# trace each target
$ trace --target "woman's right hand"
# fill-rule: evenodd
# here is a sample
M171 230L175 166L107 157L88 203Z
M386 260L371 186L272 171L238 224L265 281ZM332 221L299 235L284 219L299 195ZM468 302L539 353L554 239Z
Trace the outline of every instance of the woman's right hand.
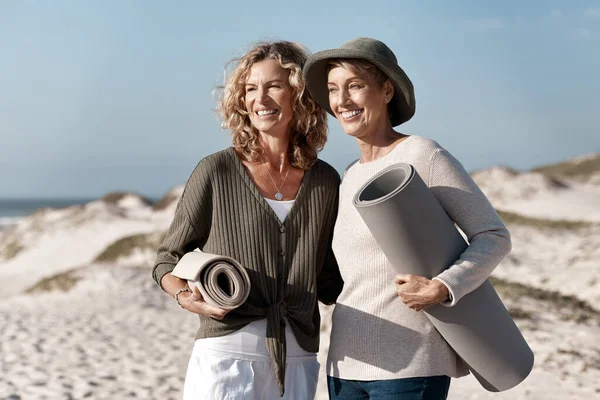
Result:
M180 293L178 297L182 307L191 312L197 314L213 318L221 321L229 311L208 304L204 299L196 286L192 284L191 293L186 291ZM174 276L169 272L162 277L161 284L165 291L175 298L175 295L179 289L189 287L187 281Z
M183 292L179 294L179 301L183 308L191 312L213 318L221 321L229 311L219 308L207 303L203 298L198 288L194 285L191 286L192 292Z

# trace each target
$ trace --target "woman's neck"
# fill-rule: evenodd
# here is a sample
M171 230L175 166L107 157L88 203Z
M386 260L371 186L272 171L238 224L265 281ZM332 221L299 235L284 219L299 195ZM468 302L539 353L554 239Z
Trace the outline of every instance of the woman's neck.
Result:
M262 161L271 165L276 170L283 172L290 167L290 163L288 154L290 142L290 134L278 136L269 135L261 133L259 139L259 143L263 150Z
M387 128L379 130L370 135L366 138L358 138L356 139L361 152L360 163L366 163L374 161L384 156L393 150L396 146L398 144L408 136L394 131L390 125Z

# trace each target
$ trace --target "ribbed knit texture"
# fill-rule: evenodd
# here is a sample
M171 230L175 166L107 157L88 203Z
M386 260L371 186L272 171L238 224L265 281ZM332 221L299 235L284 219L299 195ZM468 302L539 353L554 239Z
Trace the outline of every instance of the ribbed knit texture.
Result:
M470 245L455 263L435 278L441 280L450 290L453 301L443 305L451 306L480 285L511 249L510 235L493 207L459 162L437 143L419 136L410 136L399 144L388 154L372 162L362 164L356 163L349 168L341 183L339 212L334 232L333 248L345 283L333 313L333 322L327 368L329 375L345 379L368 380L380 380L441 375L456 377L469 373L465 365L436 330L423 312L416 312L405 305L395 291L394 278L397 272L388 261L352 203L353 196L367 180L388 166L401 162L412 164L449 216L468 237Z
M228 256L237 260L247 269L251 282L251 292L246 302L240 307L230 312L221 321L201 316L196 338L216 337L234 332L252 321L267 317L266 346L273 360L281 395L284 391L286 349L285 342L285 316L301 348L311 352L318 352L320 321L317 299L327 304L334 303L343 285L331 246L331 242L338 203L339 174L329 165L319 160L305 174L294 204L283 224L257 188L233 149L229 148L207 157L201 161L190 176L165 239L159 247L152 278L159 284L164 274L170 272L184 254L197 248L206 252Z

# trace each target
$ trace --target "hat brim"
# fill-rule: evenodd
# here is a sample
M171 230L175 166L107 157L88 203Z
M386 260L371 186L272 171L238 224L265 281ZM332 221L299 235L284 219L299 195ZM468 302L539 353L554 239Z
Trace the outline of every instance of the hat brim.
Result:
M305 64L303 71L306 84L313 98L330 114L335 117L329 103L329 96L327 83L328 67L329 61L333 59L361 59L370 62L380 68L388 77L394 86L395 92L388 106L392 126L397 126L411 119L415 112L414 88L410 80L402 69L396 64L391 64L388 59L378 54L357 49L347 49L342 48L321 51L311 55Z

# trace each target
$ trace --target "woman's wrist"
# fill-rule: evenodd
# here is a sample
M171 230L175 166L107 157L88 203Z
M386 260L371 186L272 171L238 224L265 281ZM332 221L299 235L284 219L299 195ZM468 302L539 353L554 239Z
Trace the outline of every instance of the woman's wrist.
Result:
M442 302L446 301L450 299L450 292L447 286L442 282L436 279L434 279L431 281L433 285L434 284L438 293L437 298L438 299Z
M169 272L162 277L161 284L164 289L171 297L175 298L177 291L183 288L188 288L187 281L174 276Z
M184 299L185 293L193 293L191 289L186 285L186 286L177 290L174 297L176 301L180 307L185 308L183 303L181 302L190 295L187 295Z

